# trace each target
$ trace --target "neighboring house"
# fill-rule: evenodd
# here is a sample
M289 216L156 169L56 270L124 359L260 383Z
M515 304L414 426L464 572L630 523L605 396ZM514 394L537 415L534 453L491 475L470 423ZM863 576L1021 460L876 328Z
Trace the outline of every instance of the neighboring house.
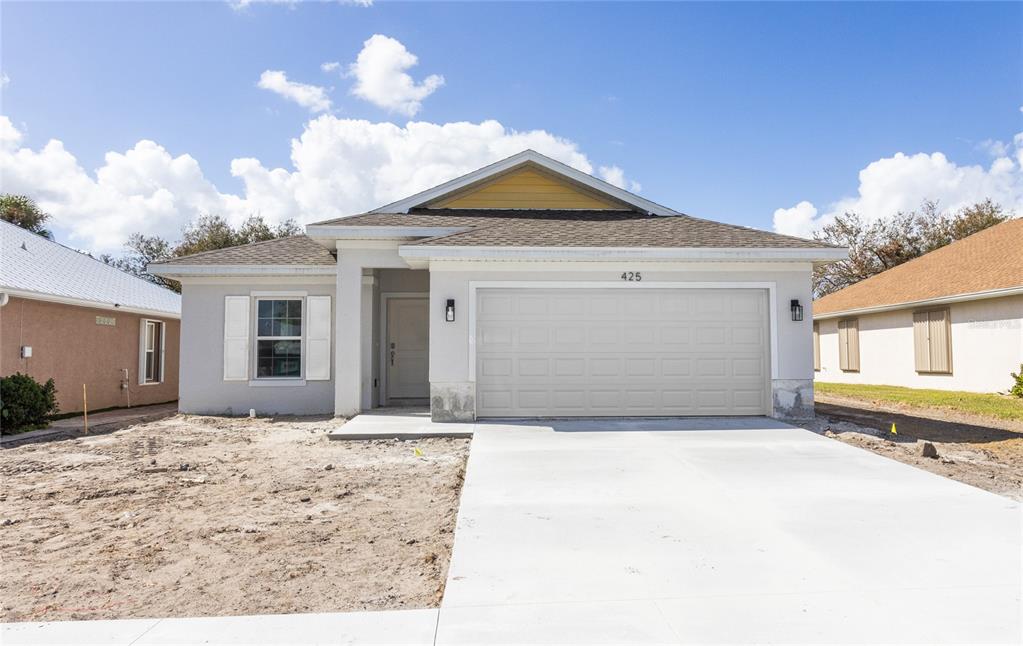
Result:
M209 413L333 413L344 417L379 406L429 402L434 420L467 421L482 417L740 415L812 416L811 321L793 321L792 301L809 307L812 266L847 256L844 248L686 216L531 151L527 151L368 213L308 225L307 235L199 254L150 265L150 271L183 282L181 411Z
M60 412L74 412L83 410L83 383L87 390L89 410L176 401L178 393L178 349L180 318L180 295L127 274L91 257L51 241L12 224L0 220L0 377L20 372L31 376L41 383L52 377L56 385Z
M1023 360L1023 218L1001 223L817 300L814 304L814 357L817 379L826 382L875 384L980 392L1006 391L1012 385L1011 371L1018 371Z

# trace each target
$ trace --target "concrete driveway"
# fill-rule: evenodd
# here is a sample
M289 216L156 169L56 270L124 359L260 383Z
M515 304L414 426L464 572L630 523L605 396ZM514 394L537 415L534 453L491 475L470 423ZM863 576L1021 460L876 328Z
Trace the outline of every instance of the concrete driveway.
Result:
M781 642L1018 643L1021 638L1021 507L1012 501L808 432L763 418L636 421L581 421L550 424L477 424L464 487L451 565L436 636L436 644L532 642L603 643Z

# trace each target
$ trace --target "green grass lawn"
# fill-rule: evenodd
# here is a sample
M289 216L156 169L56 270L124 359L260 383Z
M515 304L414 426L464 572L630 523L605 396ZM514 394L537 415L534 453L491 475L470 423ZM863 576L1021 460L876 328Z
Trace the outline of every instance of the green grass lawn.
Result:
M881 403L887 402L919 407L926 407L947 409L965 413L1011 420L1023 420L1023 399L993 394L906 388L893 386L826 383L815 382L815 392L824 395L853 398Z

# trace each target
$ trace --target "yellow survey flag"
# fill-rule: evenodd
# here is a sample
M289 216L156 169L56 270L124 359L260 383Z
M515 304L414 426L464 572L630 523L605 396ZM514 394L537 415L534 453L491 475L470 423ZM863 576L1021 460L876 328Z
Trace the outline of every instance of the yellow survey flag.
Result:
M892 423L891 430L891 434L897 434L896 426L895 423Z
M424 456L423 455L423 453L421 449L417 447L414 447L414 454L418 457Z

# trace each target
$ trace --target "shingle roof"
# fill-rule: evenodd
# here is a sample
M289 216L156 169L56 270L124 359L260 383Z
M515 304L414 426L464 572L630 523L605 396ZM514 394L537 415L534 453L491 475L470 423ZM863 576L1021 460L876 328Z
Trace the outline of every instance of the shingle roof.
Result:
M13 290L37 293L35 294L93 302L100 306L109 307L116 304L125 308L181 315L181 300L179 295L169 290L127 274L87 255L46 239L8 222L0 221L0 291Z
M155 267L171 264L178 265L336 265L336 260L330 251L305 235L294 236L198 253L158 262L150 263Z
M436 209L413 209L408 214L372 213L326 221L317 224L347 226L412 226L469 227L468 231L431 238L409 244L429 246L579 247L646 247L663 248L690 247L713 248L828 248L833 246L824 243L681 215L675 216L649 215L633 211Z
M813 305L815 316L846 311L916 302L965 294L1023 286L1023 219L1014 219L994 226L816 300Z

